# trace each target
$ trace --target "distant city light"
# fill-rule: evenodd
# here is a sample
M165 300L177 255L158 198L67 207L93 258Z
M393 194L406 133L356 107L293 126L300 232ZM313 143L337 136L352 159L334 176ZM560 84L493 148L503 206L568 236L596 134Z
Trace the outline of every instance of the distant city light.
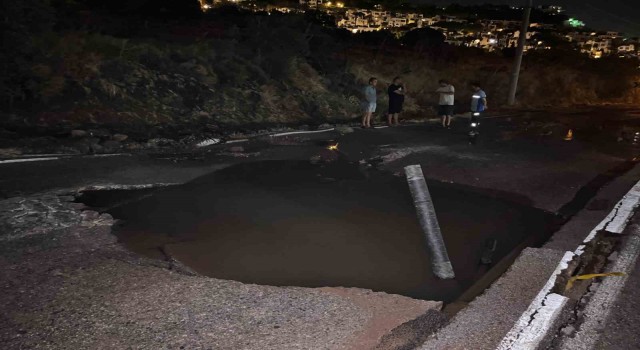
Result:
M390 11L379 4L375 4L374 9L349 8L343 0L297 0L304 7L290 7L286 6L273 8L266 14L279 13L305 13L306 9L325 12L335 16L335 25L354 34L384 30L390 30L398 38L413 29L429 27L443 34L447 44L480 48L490 52L514 46L519 33L518 27L520 22L511 20L503 20L492 18L484 18L477 20L461 18L454 15L445 15L441 14L429 16L418 12ZM575 49L595 59L611 55L640 58L640 52L634 44L613 46L613 39L624 36L617 32L595 33L584 33L585 23L571 17L560 25L545 23L533 23L531 27L552 31L554 35L575 44ZM551 49L552 47L548 42L534 39L539 32L532 30L526 37L528 43L524 50ZM264 6L257 6L255 2L244 0L224 0L240 4L241 8L249 9L255 12L264 11ZM214 8L223 0L199 0L203 13ZM559 6L538 6L537 8L546 13L554 15L565 11ZM453 22L455 26L438 25L441 22ZM578 29L566 31L567 27Z
M585 25L585 23L581 21L574 18L570 18L567 22L571 27L584 27Z

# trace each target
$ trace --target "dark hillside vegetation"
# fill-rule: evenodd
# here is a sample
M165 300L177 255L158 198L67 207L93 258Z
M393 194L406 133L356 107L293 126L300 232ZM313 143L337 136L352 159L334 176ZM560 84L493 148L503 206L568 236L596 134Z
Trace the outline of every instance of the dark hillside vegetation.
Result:
M485 87L495 108L504 102L511 60L508 54L490 53L447 45L441 33L431 29L414 30L401 38L385 31L355 35L347 31L321 25L332 21L327 15L312 11L299 15L248 12L234 7L222 7L206 14L200 13L197 1L164 0L160 1L34 0L12 1L1 2L3 39L0 57L0 121L5 128L15 130L33 127L66 129L84 125L101 125L114 129L146 129L169 125L189 130L214 126L218 128L255 125L316 124L350 120L359 116L360 89L369 76L377 76L385 87L395 75L402 75L410 88L406 109L409 116L426 116L434 102L433 90L438 79L447 77L458 86L460 104L464 106L468 93L466 87L471 81L480 81ZM639 97L632 85L638 74L634 63L614 57L596 61L566 49L532 52L526 56L519 95L521 106L536 106L634 102ZM384 111L385 97L381 97L380 111Z

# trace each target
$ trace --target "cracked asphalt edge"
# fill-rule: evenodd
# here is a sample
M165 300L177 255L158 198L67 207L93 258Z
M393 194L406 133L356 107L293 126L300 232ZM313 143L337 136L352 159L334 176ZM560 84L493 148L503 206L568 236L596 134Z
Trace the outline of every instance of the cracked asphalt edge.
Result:
M526 310L499 344L495 350L532 350L540 348L549 333L553 333L554 327L558 322L563 309L570 298L551 292L556 283L557 278L568 268L571 261L583 254L587 243L591 242L596 237L597 233L604 230L608 232L620 234L624 231L631 217L640 204L640 180L627 192L605 219L594 228L576 250L572 252L567 251L552 274L547 282L539 292ZM624 286L624 281L610 287L620 289ZM632 268L638 254L628 265L627 268Z
M619 257L608 272L622 272L625 274L616 278L610 278L604 279L590 299L583 311L584 316L582 317L584 321L580 326L575 336L564 338L561 344L561 348L569 350L578 349L593 349L599 340L602 329L606 326L606 322L609 317L611 309L614 305L626 283L629 275L633 269L637 259L640 254L640 227L634 224L629 226L629 240L620 252Z

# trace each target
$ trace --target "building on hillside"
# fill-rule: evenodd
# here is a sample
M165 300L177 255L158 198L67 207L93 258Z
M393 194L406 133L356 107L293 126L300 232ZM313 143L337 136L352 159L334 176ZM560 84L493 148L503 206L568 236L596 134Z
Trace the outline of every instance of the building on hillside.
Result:
M322 6L325 2L324 0L299 0L300 5L305 6L311 8L318 8Z
M586 43L586 41L590 40L592 36L592 33L586 32L570 32L565 35L565 39L570 42L580 45L580 43Z
M607 54L611 53L612 40L608 39L602 39L595 37L587 41L581 45L581 52L588 54L593 58L600 58Z
M622 33L613 31L609 31L599 37L602 37L600 38L616 39L622 37Z
M562 6L552 5L541 5L543 6L538 6L537 9L543 12L547 13L556 14L560 14L564 12L565 11L563 7Z
M481 20L480 23L486 31L492 31L490 32L501 30L515 30L521 28L521 21L501 20Z
M624 45L620 45L617 49L618 53L632 53L636 51L636 46L633 44L628 44Z
M557 28L558 27L554 24L544 23L531 23L529 27L531 28L538 29L553 30Z
M526 51L538 48L538 43L533 41L533 37L539 33L531 30L526 32L526 37L524 49ZM517 30L510 35L507 41L507 47L518 47L518 42L520 38L520 30Z
M441 21L439 16L433 16L435 17L430 17L422 18L422 25L425 26L432 26Z
M408 25L409 23L407 18L399 17L391 17L389 21L389 26L392 27L403 27Z

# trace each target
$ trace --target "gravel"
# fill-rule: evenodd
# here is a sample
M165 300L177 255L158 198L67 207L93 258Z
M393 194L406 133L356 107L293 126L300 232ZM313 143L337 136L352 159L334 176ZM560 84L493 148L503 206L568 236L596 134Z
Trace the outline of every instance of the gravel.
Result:
M68 201L72 198L49 194L0 201L3 246L0 250L0 310L0 343L3 349L259 349L349 349L360 343L374 345L395 327L433 310L439 310L441 303L414 300L409 298L355 289L278 287L251 285L173 271L169 263L139 257L121 247L111 233L112 219Z

